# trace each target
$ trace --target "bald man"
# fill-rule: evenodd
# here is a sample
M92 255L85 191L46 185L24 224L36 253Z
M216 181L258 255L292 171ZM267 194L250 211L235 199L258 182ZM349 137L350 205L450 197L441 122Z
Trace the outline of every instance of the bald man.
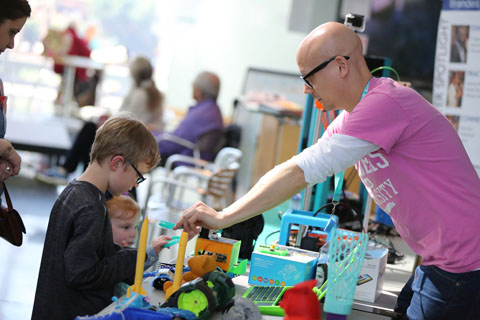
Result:
M346 26L338 23L325 23L314 30L301 42L297 55L297 65L305 83L304 92L322 103L326 110L344 110L328 128L319 141L296 156L271 170L243 197L219 213L200 202L184 212L176 228L181 226L192 235L201 227L220 229L259 214L288 199L310 184L321 182L336 172L340 172L355 164L361 179L376 203L391 216L399 233L411 248L423 258L423 264L416 269L415 278L406 285L399 298L397 311L406 313L410 319L467 319L477 317L480 304L480 180L456 132L447 119L420 95L410 88L401 86L391 79L372 77L362 54L362 45L358 36Z

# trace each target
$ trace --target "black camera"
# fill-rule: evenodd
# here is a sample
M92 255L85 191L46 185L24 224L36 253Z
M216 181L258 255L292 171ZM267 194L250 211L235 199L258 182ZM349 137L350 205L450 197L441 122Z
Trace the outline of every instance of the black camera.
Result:
M345 15L345 17L344 24L351 28L351 29L355 31L362 32L365 30L365 16L363 15L349 13Z

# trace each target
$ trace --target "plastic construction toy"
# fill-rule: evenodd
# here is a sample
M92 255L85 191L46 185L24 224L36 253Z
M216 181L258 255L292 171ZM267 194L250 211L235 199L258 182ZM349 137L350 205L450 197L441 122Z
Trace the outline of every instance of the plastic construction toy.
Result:
M224 271L226 272L238 263L238 259L241 245L241 241L235 239L231 239L223 237L219 237L218 234L214 234L210 235L209 230L203 228L201 232L196 240L195 245L195 255L204 255L206 254L211 255L216 254L216 265Z
M181 286L185 283L193 280L200 277L209 272L213 271L217 269L216 264L216 256L204 255L199 256L194 256L188 260L188 264L190 271L184 272L181 278ZM163 286L164 290L168 290L168 289L172 284L172 282L166 281Z
M230 277L221 271L212 271L181 286L171 297L167 299L165 303L161 305L161 308L168 307L172 307L190 311L196 314L199 320L209 319L212 314L225 308L231 301L235 294L235 287Z
M293 319L316 320L320 320L321 318L322 310L321 305L317 298L317 296L313 291L317 280L309 280L296 285L292 288L285 292L279 305L285 310L285 320Z
M169 274L158 274L152 282L152 285L155 289L160 290L164 290L164 284L169 281L173 281L173 277Z
M249 259L245 259L240 262L236 264L229 269L227 273L232 278L236 277L236 276L245 274L247 272L248 260Z
M281 256L287 256L289 253L287 249L281 249L278 247L274 245L259 245L259 247L258 251L262 253L264 253Z
M134 307L129 307L122 310L116 310L111 313L103 315L97 315L81 317L76 317L75 320L124 320L128 319L157 320L170 320L177 319L190 320L194 320L198 317L192 312L175 308L164 308L155 310L151 309L147 309Z
M173 228L175 225L176 224L171 222L165 221L163 221L163 220L159 222L159 226L166 229L173 230Z
M170 313L161 313L146 309L138 308L134 307L130 307L123 310L117 310L109 314L103 315L99 315L80 317L76 317L75 320L114 320L137 319L141 319L145 320L149 319L162 320L170 320L175 319L176 314L172 312ZM186 314L183 319L189 320L194 318ZM179 312L180 316L184 314Z
M173 281L173 276L175 268L173 268L173 271L169 269L159 269L153 272L144 273L144 279L150 277L154 277L153 281L152 282L152 287L158 290L164 290L164 284L169 281Z
M250 286L247 290L242 297L251 300L258 308L261 314L268 315L280 316L284 316L285 313L283 308L279 304L285 292L291 288L291 286Z
M188 235L186 232L182 232L180 239L176 265L176 270L180 270L183 266L185 258L186 247L187 245L188 239ZM180 272L176 272L174 276L173 284L168 288L165 291L165 298L167 299L176 291L180 288L182 275Z
M172 239L169 242L164 245L163 244L163 248L168 248L178 243L179 243L180 239L180 236L175 236L170 238Z
M148 234L148 216L146 215L143 221L140 234L140 237L137 254L136 268L134 284L128 288L127 293L127 297L130 298L133 292L143 296L146 296L146 291L142 286L144 265L145 261L147 240Z
M160 290L164 290L164 284L169 281L173 281L174 276L176 269L174 264L161 263L156 271L148 272L144 272L143 277L144 279L152 277L153 278L152 285L155 289ZM185 273L191 270L189 267L183 267L182 273Z
M115 309L118 310L125 310L128 308L139 308L143 309L151 307L149 302L145 301L145 296L139 294L135 292L132 292L130 296L120 300L116 297L112 297L112 302L113 300L116 304Z

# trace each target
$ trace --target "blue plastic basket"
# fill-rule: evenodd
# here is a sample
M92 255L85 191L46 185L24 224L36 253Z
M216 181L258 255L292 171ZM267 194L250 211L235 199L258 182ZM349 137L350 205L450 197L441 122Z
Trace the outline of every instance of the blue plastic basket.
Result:
M328 279L334 279L328 281L324 310L326 312L342 315L346 315L350 314L354 295L359 275L364 259L368 242L368 234L355 232L341 229L335 229L333 233L330 243L328 255Z

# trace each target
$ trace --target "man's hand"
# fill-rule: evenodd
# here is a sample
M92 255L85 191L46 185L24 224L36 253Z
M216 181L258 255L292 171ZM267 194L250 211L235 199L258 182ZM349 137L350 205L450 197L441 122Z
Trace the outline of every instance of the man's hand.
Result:
M222 214L216 211L202 202L199 201L183 212L182 216L173 229L175 230L179 229L183 227L183 230L188 233L190 239L195 235L199 233L202 227L213 230L217 230L226 227L220 223L222 223Z

